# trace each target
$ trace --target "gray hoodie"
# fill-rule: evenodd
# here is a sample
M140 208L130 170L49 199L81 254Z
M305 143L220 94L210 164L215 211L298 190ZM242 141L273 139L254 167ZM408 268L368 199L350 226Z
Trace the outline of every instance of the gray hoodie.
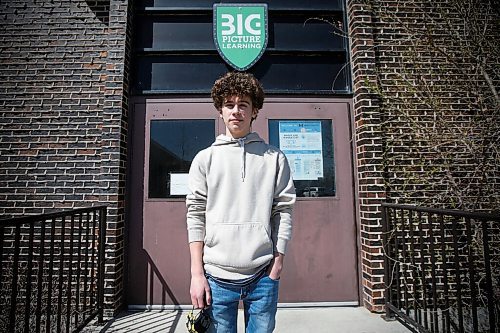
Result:
M256 273L271 261L275 252L285 253L292 233L292 208L295 201L295 191L288 162L284 154L278 149L265 143L256 133L250 133L245 138L236 139L223 135L218 136L212 146L199 152L193 160L189 174L189 186L190 194L186 196L188 237L190 242L204 241L203 259L205 271L213 276L225 279L244 279Z

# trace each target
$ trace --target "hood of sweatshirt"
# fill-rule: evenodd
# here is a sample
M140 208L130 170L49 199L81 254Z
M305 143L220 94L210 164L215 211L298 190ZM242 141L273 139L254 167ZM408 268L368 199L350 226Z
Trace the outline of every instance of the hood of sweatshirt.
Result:
M246 153L245 146L253 142L265 142L256 132L250 132L247 136L240 138L236 139L226 135L222 134L218 136L212 146L221 146L225 145L234 146L239 146L241 150L241 158L240 160L241 178L243 182L245 180L246 166Z
M222 134L218 136L212 146L229 145L239 145L241 141L242 142L246 144L248 144L252 142L264 142L264 141L257 133L253 132L242 138L236 139L235 139L229 136Z

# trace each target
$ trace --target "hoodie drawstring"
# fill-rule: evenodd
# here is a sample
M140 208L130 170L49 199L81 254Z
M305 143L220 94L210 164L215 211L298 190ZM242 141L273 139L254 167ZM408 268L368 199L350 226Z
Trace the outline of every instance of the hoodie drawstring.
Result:
M241 160L241 173L242 181L244 181L245 177L245 138L239 138L238 141L239 144L242 149Z

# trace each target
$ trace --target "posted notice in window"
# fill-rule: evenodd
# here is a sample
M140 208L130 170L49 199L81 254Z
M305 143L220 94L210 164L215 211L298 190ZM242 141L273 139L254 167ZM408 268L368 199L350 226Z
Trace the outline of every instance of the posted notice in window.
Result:
M291 167L294 180L317 180L323 176L323 163L322 144L321 121L288 121L279 121L279 140L280 148L286 155Z
M188 173L170 173L170 195L174 196L175 195L186 195L190 193L188 186Z

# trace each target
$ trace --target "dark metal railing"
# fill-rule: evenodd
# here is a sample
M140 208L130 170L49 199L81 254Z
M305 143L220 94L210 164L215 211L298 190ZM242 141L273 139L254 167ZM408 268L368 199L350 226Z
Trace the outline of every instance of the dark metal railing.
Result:
M497 332L500 325L500 246L500 216L489 214L427 208L393 204L382 204L382 213L386 294L386 318L395 317L417 332L447 333L456 332Z
M56 213L0 220L0 332L79 332L93 319L97 316L99 321L103 321L104 287L104 253L106 218L106 206L100 206Z

